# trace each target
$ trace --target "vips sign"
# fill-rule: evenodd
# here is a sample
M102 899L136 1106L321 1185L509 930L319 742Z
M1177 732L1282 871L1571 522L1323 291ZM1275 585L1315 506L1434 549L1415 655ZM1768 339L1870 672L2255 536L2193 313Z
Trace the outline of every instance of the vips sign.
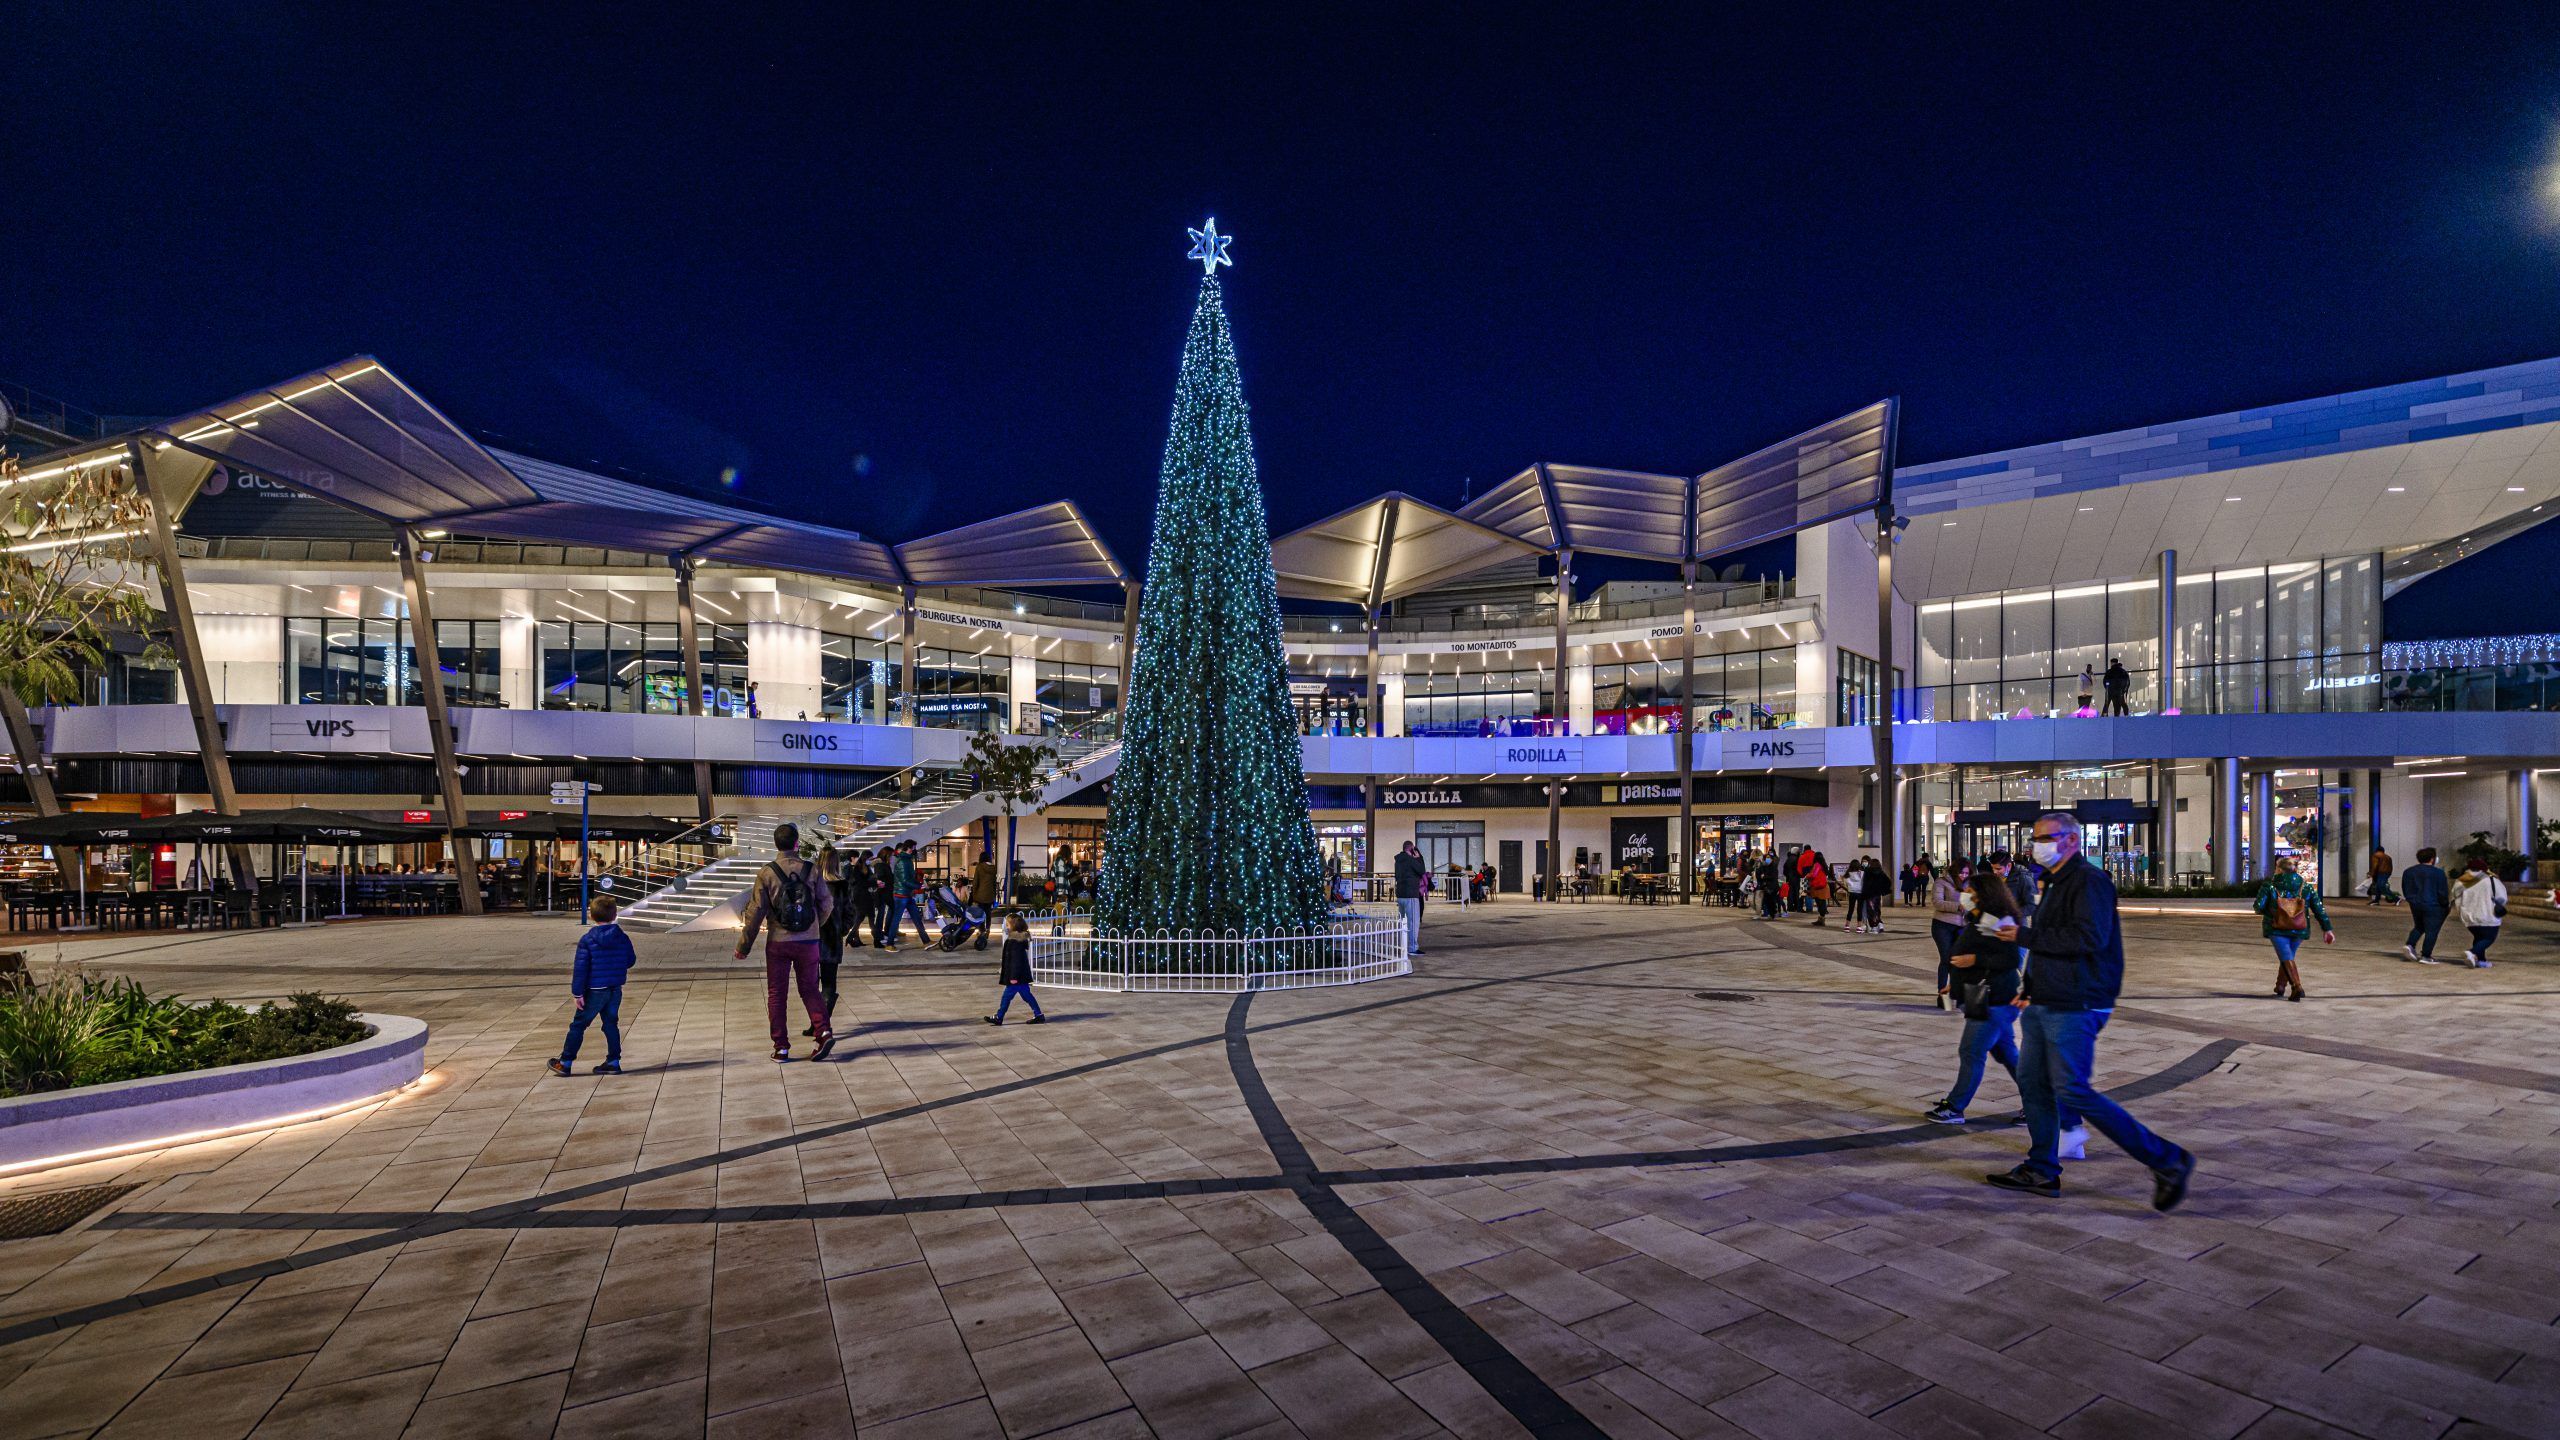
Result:
M862 732L859 726L777 721L756 721L756 757L759 762L831 765L858 765L862 763Z
M269 724L270 748L280 751L302 751L380 753L391 751L391 712L380 707L276 707Z

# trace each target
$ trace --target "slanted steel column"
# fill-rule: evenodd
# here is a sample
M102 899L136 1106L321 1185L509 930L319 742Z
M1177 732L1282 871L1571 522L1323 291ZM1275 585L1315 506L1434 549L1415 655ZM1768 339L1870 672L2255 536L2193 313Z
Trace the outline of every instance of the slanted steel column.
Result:
M1693 790L1694 766L1694 692L1696 559L1684 559L1682 570L1684 602L1681 641L1682 660L1679 720L1674 736L1677 783L1680 793L1678 846L1682 858L1677 878L1680 904L1690 903L1696 868Z
M1572 598L1571 567L1574 553L1568 548L1557 550L1555 610L1555 666L1554 679L1559 733L1570 734L1569 665L1569 615ZM1551 776L1548 786L1548 844L1549 900L1560 901L1562 892L1561 801L1565 779Z
M688 555L669 557L676 574L679 632L686 696L686 714L697 719L704 715L703 681L693 589L694 563ZM699 819L706 822L713 818L712 773L710 762L699 755L700 739L695 740L697 754L692 764Z
M1368 676L1365 733L1371 739L1383 737L1382 686L1378 670L1380 662L1378 607L1373 603L1365 608ZM1373 758L1371 769L1363 775L1364 841L1370 861L1370 871L1374 873L1378 857L1377 840L1377 782ZM1374 747L1363 747L1374 758Z
M128 462L138 491L146 503L148 536L175 655L198 740L199 759L215 814L237 816L240 812L238 795L228 760L227 746L202 654L189 593L174 538L173 517L153 478L142 442L127 440ZM254 891L258 882L248 847L235 844L224 846L236 888Z
M51 777L44 768L41 746L21 698L13 687L0 683L0 723L4 723L11 746L19 761L21 772L39 816L49 817L63 813Z
M480 915L483 909L478 877L479 842L458 832L471 821L462 789L442 678L436 634L418 556L419 537L405 525L395 531L395 547L399 563L438 780L446 814L448 842L455 857L458 900L465 915Z

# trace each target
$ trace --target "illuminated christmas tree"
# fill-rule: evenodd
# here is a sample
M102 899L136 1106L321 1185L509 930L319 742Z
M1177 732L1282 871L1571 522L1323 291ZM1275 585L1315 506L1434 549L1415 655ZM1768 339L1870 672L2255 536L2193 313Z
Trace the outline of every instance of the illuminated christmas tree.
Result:
M1107 934L1186 930L1264 934L1321 927L1328 911L1289 692L1268 525L1233 344L1215 273L1229 243L1212 222L1191 236L1205 272L1184 348L1146 568L1120 765L1113 781L1096 929Z

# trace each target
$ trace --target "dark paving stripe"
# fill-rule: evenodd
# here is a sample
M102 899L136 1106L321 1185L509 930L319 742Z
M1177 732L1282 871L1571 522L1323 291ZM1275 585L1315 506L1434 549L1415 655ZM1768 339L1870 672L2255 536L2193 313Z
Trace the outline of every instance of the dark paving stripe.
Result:
M1975 1120L1963 1127L1927 1123L1888 1130L1780 1141L1748 1142L1681 1150L1610 1153L1491 1162L1459 1162L1362 1170L1317 1172L1314 1178L1329 1186L1581 1171L1616 1168L1641 1168L1796 1158L1903 1146L2023 1124L2023 1112L2010 1112ZM2206 1045L2179 1062L2107 1092L2121 1103L2164 1093L2213 1073L2245 1042L2226 1037Z
M1311 1157L1264 1084L1253 1056L1246 1021L1255 991L1237 995L1225 1027L1226 1052L1234 1078L1260 1133L1300 1202L1407 1314L1532 1435L1602 1440L1604 1433L1427 1280L1330 1185L1318 1179Z
M2512 1066L2498 1065L2264 1029L2249 1025L2196 1019L2154 1009L2121 1005L2113 1012L2116 1019L2216 1038L2236 1038L2252 1045L2544 1093L2560 1093L2560 1075ZM1934 984L1934 964L1908 964L1844 949L1786 932L1784 922L1759 924L1756 929L1767 941L1799 953L1851 967L1914 980L1916 997ZM2475 999L2492 1003L2513 992L2483 991Z
M470 1228L615 1228L796 1219L863 1218L981 1208L1016 1207L1292 1189L1292 1176L1276 1174L935 1194L834 1202L794 1202L747 1206L594 1210L544 1210L530 1216L464 1214ZM2014 1127L2024 1116L2014 1112L1976 1119L1969 1127L1922 1125L1877 1132L1666 1151L1626 1152L1519 1160L1466 1162L1352 1171L1309 1171L1309 1178L1326 1186L1750 1161L1849 1152L1955 1138L1963 1134ZM442 1225L450 1216L439 1212L221 1212L144 1210L107 1215L93 1228L148 1231L215 1230L403 1230ZM2183 1061L2109 1092L2122 1101L2166 1092L2211 1073L2244 1042L2226 1039L2203 1047Z

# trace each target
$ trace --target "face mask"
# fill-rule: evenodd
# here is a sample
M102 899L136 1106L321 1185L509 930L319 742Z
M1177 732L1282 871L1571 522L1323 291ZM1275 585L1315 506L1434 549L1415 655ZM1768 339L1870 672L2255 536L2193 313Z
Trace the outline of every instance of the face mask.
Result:
M2037 839L2032 842L2031 853L2037 865L2049 869L2058 862L2061 852L2061 847L2058 841L2046 839Z

